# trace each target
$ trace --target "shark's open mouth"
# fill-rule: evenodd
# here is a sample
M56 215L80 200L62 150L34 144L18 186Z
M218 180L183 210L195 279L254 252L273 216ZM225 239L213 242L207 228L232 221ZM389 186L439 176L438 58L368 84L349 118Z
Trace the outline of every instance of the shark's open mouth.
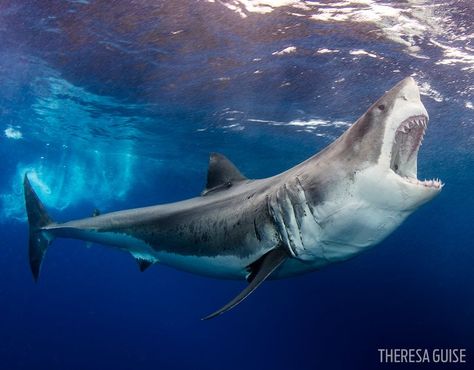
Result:
M396 132L391 155L391 162L390 166L393 171L410 183L431 188L436 188L440 189L443 185L439 179L421 181L417 179L417 157L418 151L422 143L427 126L428 118L423 115L419 115L410 117L402 122L399 126Z

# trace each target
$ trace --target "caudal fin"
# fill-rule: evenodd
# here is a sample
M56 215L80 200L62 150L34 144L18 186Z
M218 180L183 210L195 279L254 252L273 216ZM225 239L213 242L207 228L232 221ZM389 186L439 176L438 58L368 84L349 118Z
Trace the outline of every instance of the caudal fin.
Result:
M47 235L42 229L44 227L54 222L47 213L43 205L34 191L26 174L25 173L24 182L24 189L25 201L29 227L29 258L31 270L35 281L37 281L39 276L42 261L48 247L52 241L52 237Z

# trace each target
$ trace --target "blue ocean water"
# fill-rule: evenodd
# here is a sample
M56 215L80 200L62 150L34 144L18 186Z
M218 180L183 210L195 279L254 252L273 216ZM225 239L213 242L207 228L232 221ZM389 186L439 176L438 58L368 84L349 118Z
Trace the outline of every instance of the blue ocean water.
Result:
M471 0L349 1L248 0L218 1L0 1L0 154L2 161L0 180L1 255L0 262L0 369L358 369L390 367L379 363L378 348L466 348L470 368L474 362L474 269L473 232L474 87L473 4ZM103 212L174 201L198 195L204 187L209 152L224 152L250 179L271 176L299 163L332 142L379 96L409 74L417 80L431 120L418 160L419 178L440 177L446 185L440 196L421 208L380 245L353 260L296 278L268 282L236 309L215 320L203 322L199 319L222 305L245 285L241 282L213 280L157 265L141 274L131 256L100 245L87 248L81 241L57 240L47 253L39 283L34 283L28 266L26 217L23 203L22 176L27 170L35 188L55 220L66 220L90 216L96 207Z

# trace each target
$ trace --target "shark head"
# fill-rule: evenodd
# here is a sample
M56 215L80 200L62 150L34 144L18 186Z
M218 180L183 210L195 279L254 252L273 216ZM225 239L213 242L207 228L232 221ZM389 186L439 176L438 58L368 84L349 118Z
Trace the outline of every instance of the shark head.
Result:
M428 123L428 114L420 99L419 90L414 80L409 77L400 82L375 102L348 130L329 146L297 168L297 175L313 209L313 213L318 220L314 240L318 240L308 250L308 260L321 253L325 259L333 261L344 260L381 241L401 224L408 215L440 193L443 185L439 180L420 181L417 177L417 157Z
M345 156L345 160L353 165L348 168L354 171L355 182L359 195L364 197L370 203L395 210L410 212L430 200L438 194L444 185L437 179L421 181L417 177L417 158L428 124L429 116L420 99L419 90L413 78L408 77L395 86L375 102L338 141L342 141L341 146L349 157Z

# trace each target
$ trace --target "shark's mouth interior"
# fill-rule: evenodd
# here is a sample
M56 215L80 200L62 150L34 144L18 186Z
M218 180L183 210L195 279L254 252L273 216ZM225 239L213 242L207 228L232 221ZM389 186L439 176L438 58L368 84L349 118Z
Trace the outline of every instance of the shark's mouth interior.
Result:
M402 122L399 126L396 132L391 155L391 162L390 166L393 171L407 181L417 185L428 187L439 188L443 186L442 182L438 179L421 181L417 179L417 159L418 151L422 143L427 126L428 118L423 115L419 115L410 117Z

